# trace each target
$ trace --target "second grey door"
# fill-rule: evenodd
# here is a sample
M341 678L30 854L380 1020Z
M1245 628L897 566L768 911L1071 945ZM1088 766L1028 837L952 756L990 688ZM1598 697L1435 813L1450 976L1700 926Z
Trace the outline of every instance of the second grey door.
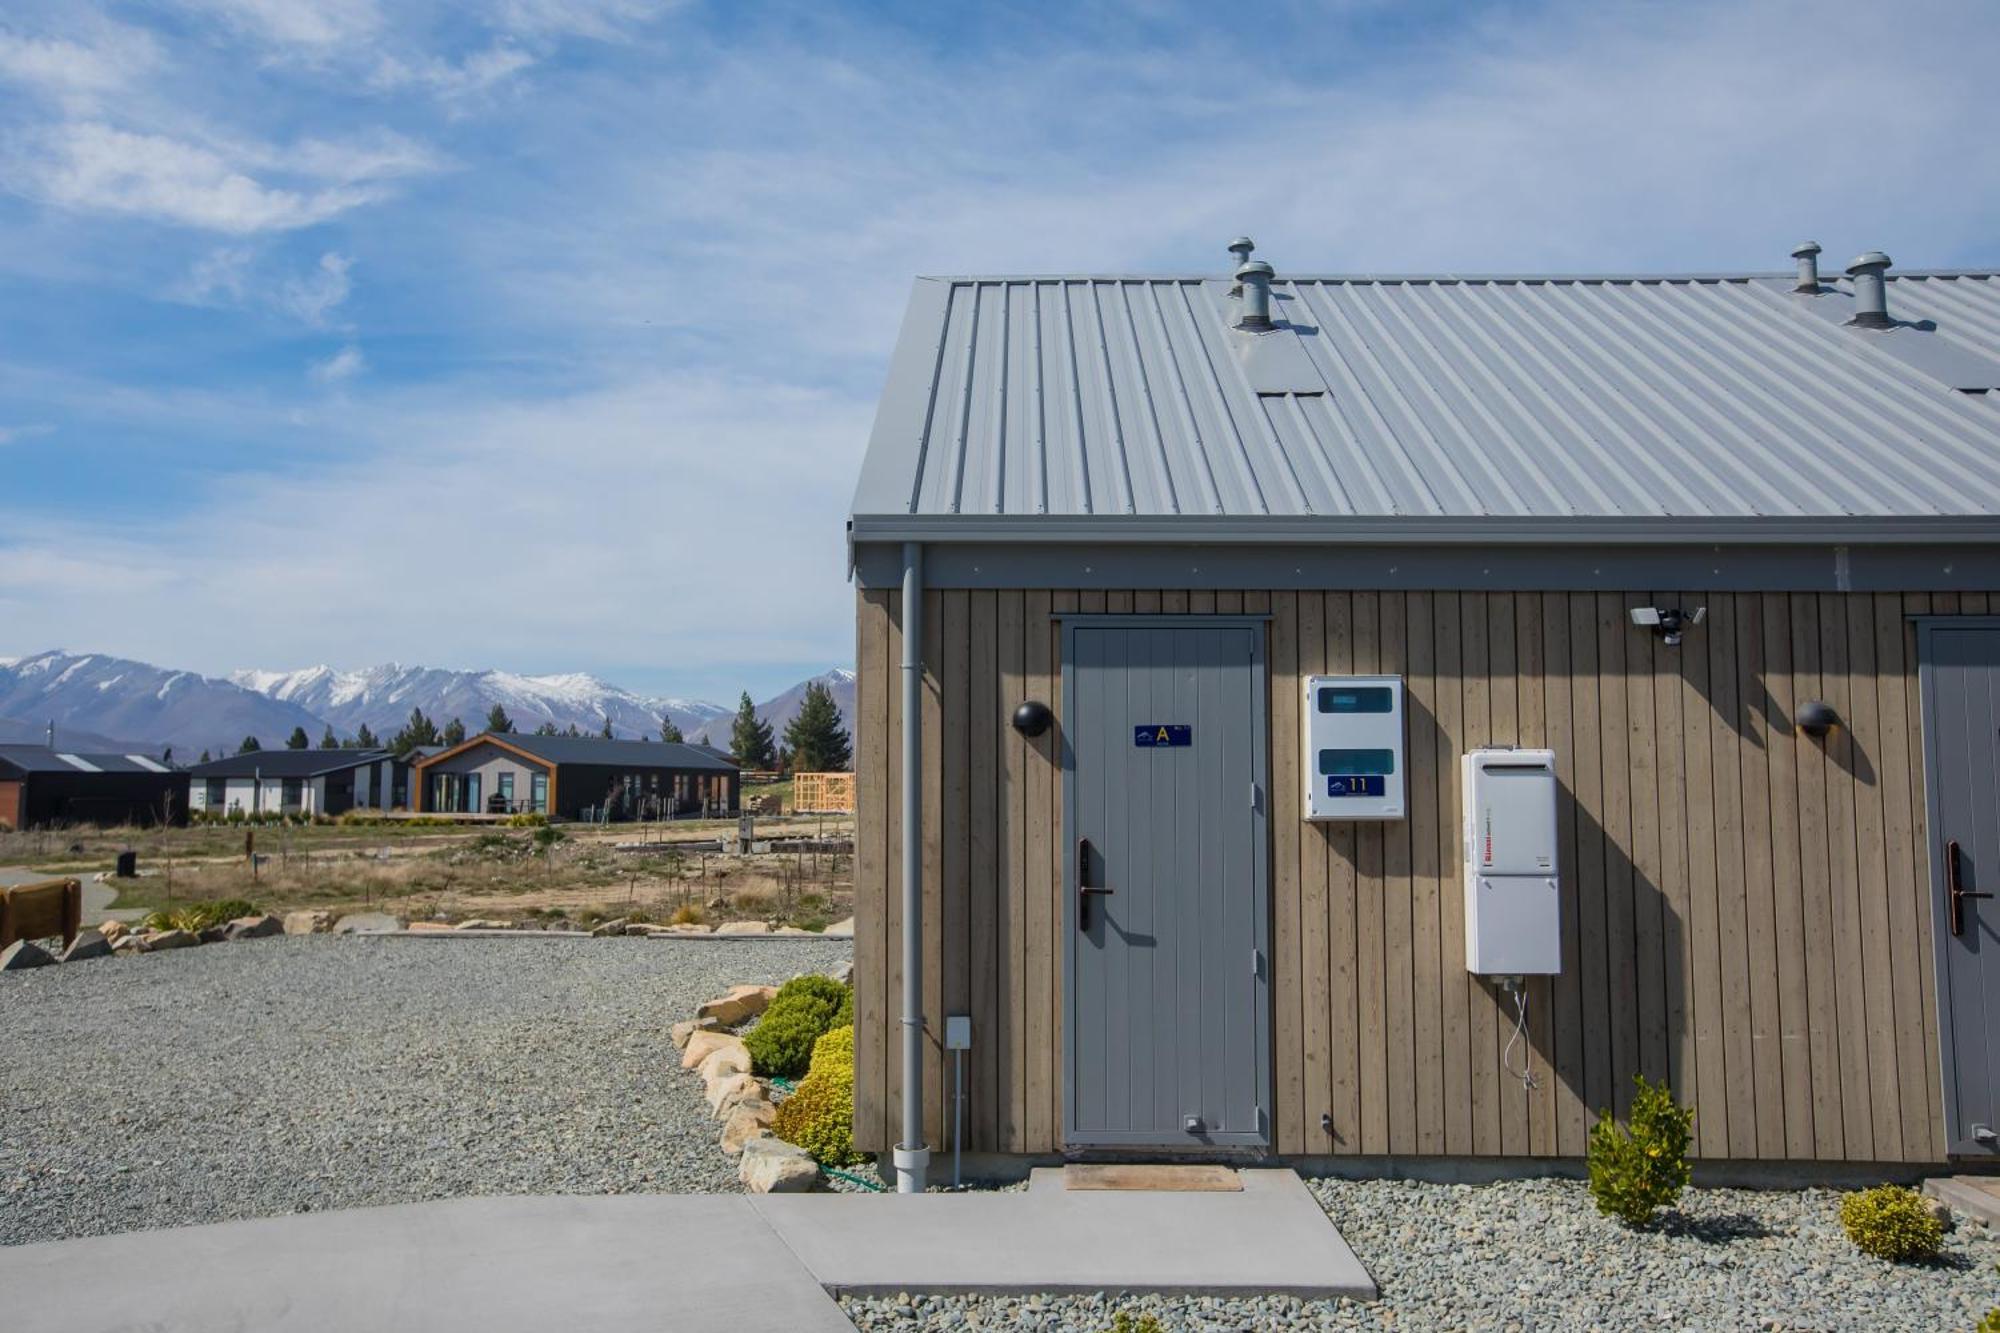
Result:
M1121 622L1082 620L1067 625L1065 634L1068 1005L1065 1105L1067 1143L1081 1146L1250 1146L1268 1143L1268 1006L1263 626L1253 622L1128 620Z
M1951 1154L1993 1154L2000 1146L2000 898L1990 896L2000 892L2000 627L1990 622L1930 622L1920 629L1925 711L1926 776L1930 803L1933 917L1947 1129Z

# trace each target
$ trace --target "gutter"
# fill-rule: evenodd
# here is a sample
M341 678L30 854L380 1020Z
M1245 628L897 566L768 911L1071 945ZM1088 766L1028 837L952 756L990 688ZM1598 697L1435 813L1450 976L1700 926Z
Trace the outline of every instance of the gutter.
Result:
M901 783L902 833L902 1016L901 1138L892 1149L897 1193L924 1194L929 1153L924 1141L923 1081L922 784L922 738L923 548L916 542L905 542L902 551L902 760Z

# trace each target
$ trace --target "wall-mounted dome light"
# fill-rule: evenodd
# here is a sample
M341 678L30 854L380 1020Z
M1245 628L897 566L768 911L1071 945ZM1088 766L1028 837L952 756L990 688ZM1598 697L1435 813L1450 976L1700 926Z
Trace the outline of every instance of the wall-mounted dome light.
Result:
M1055 718L1048 705L1038 700L1028 700L1019 705L1012 715L1012 725L1016 731L1028 738L1038 737L1046 732Z
M1816 738L1826 736L1841 720L1831 705L1822 700L1807 700L1799 707L1794 720L1799 729Z

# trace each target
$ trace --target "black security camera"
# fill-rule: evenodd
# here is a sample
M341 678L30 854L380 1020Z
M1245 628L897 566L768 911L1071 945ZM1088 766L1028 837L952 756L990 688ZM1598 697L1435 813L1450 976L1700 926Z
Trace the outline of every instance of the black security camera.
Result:
M1685 630L1700 624L1705 617L1706 607L1696 607L1691 613L1674 608L1637 607L1630 610L1630 618L1635 625L1652 628L1667 646L1676 647L1681 644Z

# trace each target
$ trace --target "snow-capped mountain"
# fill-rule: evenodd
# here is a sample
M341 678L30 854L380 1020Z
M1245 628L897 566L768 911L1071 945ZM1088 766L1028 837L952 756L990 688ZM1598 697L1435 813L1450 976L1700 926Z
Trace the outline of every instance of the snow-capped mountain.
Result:
M828 688L840 712L843 726L853 735L856 675L851 669L835 668L794 686L771 699L756 704L756 710L761 720L769 724L781 743L785 727L797 716L803 704L807 686L816 682ZM734 710L730 709L699 732L688 731L688 739L727 749L730 743Z
M51 651L17 658L0 667L0 716L21 721L36 740L50 721L55 723L59 745L66 735L86 733L125 738L153 753L171 744L181 756L192 757L203 748L226 747L231 753L247 734L281 742L297 726L306 726L316 738L321 724L308 710L225 681L111 656Z
M299 726L315 745L329 727L340 738L354 737L364 724L384 742L402 728L416 708L441 727L458 718L470 734L482 730L493 704L503 707L518 730L531 731L544 723L596 734L609 716L615 736L657 738L662 716L670 716L688 738L727 748L734 708L705 701L637 694L584 673L531 676L496 670L466 671L393 664L354 669L319 666L289 671L244 669L219 679L115 657L54 651L0 660L0 740L40 740L48 722L55 721L58 737L131 738L107 749L158 751L170 745L183 762L202 752L233 753L246 735L254 735L267 747L280 745ZM780 734L799 710L807 681L758 704L758 713ZM851 732L855 673L837 668L814 678L830 688Z
M597 733L608 715L615 735L628 738L657 738L664 714L688 734L728 711L719 706L700 701L639 695L583 673L530 676L495 670L461 671L391 663L348 671L321 665L292 671L238 670L229 679L245 689L306 709L343 736L355 734L364 723L381 738L395 733L416 707L441 725L457 717L471 733L480 730L495 703L503 707L519 731L530 731L545 723Z

